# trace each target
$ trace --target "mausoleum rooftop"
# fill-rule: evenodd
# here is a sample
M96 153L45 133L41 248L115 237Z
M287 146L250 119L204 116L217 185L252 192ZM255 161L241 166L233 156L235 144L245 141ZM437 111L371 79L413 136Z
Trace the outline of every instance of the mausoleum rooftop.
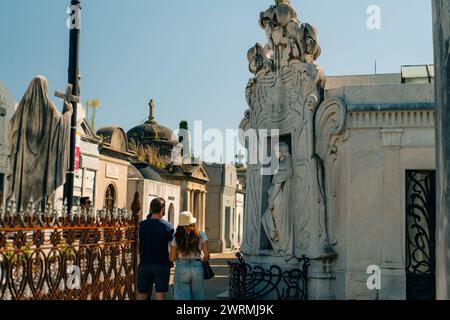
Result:
M434 78L428 74L423 77L418 75L418 78L407 77L412 74L405 71L404 67L402 67L402 73L394 74L361 75L347 76L341 76L327 77L325 89L325 98L341 98L345 103L349 112L373 111L412 110L434 110ZM417 69L419 66L411 66Z

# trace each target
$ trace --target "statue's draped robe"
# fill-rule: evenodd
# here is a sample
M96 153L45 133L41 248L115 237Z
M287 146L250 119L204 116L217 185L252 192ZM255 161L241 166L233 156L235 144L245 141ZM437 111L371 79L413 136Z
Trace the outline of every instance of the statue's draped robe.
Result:
M292 160L289 159L280 167L278 173L274 175L271 187L268 192L269 196L273 193L276 185L280 186L280 190L274 199L274 206L273 210L268 209L264 214L262 218L262 224L266 234L274 250L282 255L285 260L288 261L294 256L294 221L292 215L291 201L292 183L292 167L288 162ZM278 239L274 238L276 233L278 235Z
M10 148L8 178L9 184L7 202L15 198L17 210L26 210L32 199L34 205L42 205L53 195L57 188L64 184L69 159L70 129L72 111L65 111L62 115L48 97L48 82L44 77L36 77L32 81L27 90L10 122L11 131L9 136Z

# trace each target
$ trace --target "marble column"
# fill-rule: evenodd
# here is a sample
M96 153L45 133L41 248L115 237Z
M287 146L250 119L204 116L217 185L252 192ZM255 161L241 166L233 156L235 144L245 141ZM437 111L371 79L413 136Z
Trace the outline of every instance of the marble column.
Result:
M195 190L191 190L190 193L190 206L188 210L195 216Z
M205 231L206 231L206 193L205 191L201 193L201 215L203 223L203 227L202 230Z
M84 168L79 169L81 170L81 197L83 197L87 194L85 193L86 187L86 180L87 170L88 169ZM92 199L91 200L92 202Z
M449 45L450 39L450 2L447 0L433 0L434 51L435 59L435 93L436 115L436 159L437 173L436 182L437 186L436 195L437 200L436 211L436 279L437 299L442 300L450 299L450 228L449 224L450 216L450 105L450 49Z
M191 191L190 189L186 189L185 192L184 200L184 205L182 209L184 211L188 211L190 210L191 200Z
M200 202L199 195L200 197L200 193L197 189L194 194L194 209L193 213L195 217L196 217L198 222L198 225L201 229L201 223L202 223L199 212L200 212L200 207L199 209Z
M383 179L383 204L384 208L383 217L383 229L382 240L383 238L382 263L381 267L382 273L382 278L381 289L379 293L379 299L384 300L402 300L406 299L406 280L404 256L404 242L403 221L405 214L402 209L402 199L403 193L399 191L402 190L402 174L400 166L400 158L401 138L403 133L403 129L381 129L381 134L384 156Z

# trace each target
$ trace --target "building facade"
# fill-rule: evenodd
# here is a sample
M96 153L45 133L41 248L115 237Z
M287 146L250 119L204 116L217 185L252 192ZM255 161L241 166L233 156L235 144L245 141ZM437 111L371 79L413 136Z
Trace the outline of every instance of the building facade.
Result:
M242 240L243 226L244 202L244 190L238 179L236 166L231 164L205 164L210 178L210 180L207 186L206 217L206 230L209 240L209 244L211 252L219 253L228 251L239 248Z
M236 204L235 208L236 215L234 229L234 234L233 241L234 239L233 248L237 250L240 248L243 238L243 224L244 220L245 202L245 188L238 182L236 193Z
M173 224L171 225L178 226L178 213L180 212L181 198L181 188L177 185L171 184L164 182L160 175L147 164L136 164L134 165L130 165L128 172L128 204L131 205L137 192L139 193L141 206L140 218L141 220L146 219L150 211L150 205L152 200L158 197L164 199L166 203L166 215L162 218Z
M208 173L201 162L196 162L193 158L189 159L183 158L182 148L180 149L181 144L178 137L168 128L158 123L155 118L154 113L155 105L152 99L149 104L150 110L148 120L143 123L129 130L127 133L128 138L136 155L137 160L142 163L148 165L159 174L163 181L169 184L179 186L181 193L178 215L179 211L190 211L197 219L197 225L200 230L204 231L206 227L205 223L206 219L205 215L206 201L206 186L209 180ZM182 159L182 161L177 161L177 159Z
M123 129L116 127L107 127L97 130L96 135L102 139L99 148L99 167L96 178L95 206L97 210L105 209L112 210L115 208L127 208L132 205L127 203L128 171L131 159L134 157L134 153L130 150L127 137Z
M326 99L339 99L346 107L346 131L335 144L334 159L329 164L331 186L327 193L334 196L330 204L330 234L337 256L335 273L336 277L335 292L337 299L411 299L423 297L432 298L435 294L433 281L435 260L434 227L433 223L436 213L432 204L435 197L435 177L434 88L433 79L427 76L408 77L409 70L405 67L401 74L343 77L327 77ZM367 268L374 265L380 267L383 282L380 290L369 290L367 286ZM417 66L416 68L426 70L430 66ZM425 233L418 236L417 227Z
M204 166L205 165L182 165L180 166L170 167L167 169L160 169L158 172L164 181L170 184L179 186L181 191L180 204L180 211L190 211L197 220L197 225L200 230L205 231L206 229L206 213L207 185L209 181L209 175Z
M96 194L98 179L98 174L100 166L100 157L99 146L102 140L93 131L87 122L84 120L81 124L81 133L80 150L79 169L75 172L74 192L74 196L78 203L81 197L89 197L92 203L93 207L96 207Z

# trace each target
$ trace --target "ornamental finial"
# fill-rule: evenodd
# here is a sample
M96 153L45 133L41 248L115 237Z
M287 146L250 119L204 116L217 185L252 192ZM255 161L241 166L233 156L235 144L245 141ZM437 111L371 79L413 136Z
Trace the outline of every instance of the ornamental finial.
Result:
M154 119L154 112L155 104L153 99L151 99L149 103L150 113L149 117L149 121L153 121Z
M275 0L275 3L278 7L278 5L285 4L290 5L290 0Z

